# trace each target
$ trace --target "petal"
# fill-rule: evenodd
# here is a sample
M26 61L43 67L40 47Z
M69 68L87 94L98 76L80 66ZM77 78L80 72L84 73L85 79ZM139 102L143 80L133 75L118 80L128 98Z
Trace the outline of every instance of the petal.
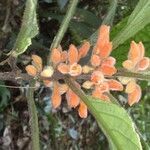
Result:
M33 61L34 62L32 62L35 67L36 67L38 71L39 73L42 69L42 61L41 57L40 57L37 55L32 55L31 57Z
M123 86L119 81L111 79L112 80L108 80L107 82L109 86L109 89L113 91L122 91L123 90Z
M71 65L70 64L69 74L72 76L77 76L81 74L82 72L82 68L79 64L75 63Z
M124 68L131 71L132 70L133 70L135 65L134 64L131 60L127 60L122 63L122 64Z
M69 66L68 65L64 63L60 63L57 67L57 70L63 74L67 74L69 71Z
M140 53L140 57L143 58L145 54L145 50L144 46L142 42L139 42L138 46L139 46Z
M97 43L98 41L98 45L100 43L108 43L110 41L109 36L110 30L110 26L105 25L101 25L99 32Z
M74 46L76 45L71 44L69 47L68 55L69 63L72 64L77 63L78 59L78 51L76 47Z
M52 50L51 60L56 66L61 60L61 53L59 49L56 48Z
M100 71L94 71L91 76L91 81L95 84L99 84L103 82L104 80L104 76L102 72Z
M137 66L137 69L140 71L144 71L145 70L149 67L150 63L150 59L147 57L142 57L144 58L140 60Z
M137 85L135 81L136 80L132 80L130 81L129 81L126 87L125 92L127 93L131 93L136 89L136 85Z
M54 88L53 89L51 98L53 107L56 108L60 106L61 102L61 95L59 90L59 86L58 82L54 82Z
M94 49L94 54L99 54L100 50L102 50L102 47L107 43L109 43L109 38L110 26L104 25L102 25L99 30L98 37L95 48Z
M90 48L90 43L86 41L87 42L82 43L84 44L79 48L79 54L78 59L79 61L81 57L82 58L86 56Z
M92 55L90 62L91 60L91 65L95 67L100 65L101 61L101 60L99 56L94 54L95 55Z
M32 65L27 65L25 68L25 69L29 75L34 77L35 76L37 75L37 69Z
M63 62L67 61L68 57L68 55L67 51L62 51L61 56L61 62Z
M100 49L99 54L100 58L107 58L110 54L112 50L112 43L110 42L108 43L107 43L104 45L100 47Z
M103 72L104 75L111 76L117 72L117 69L113 66L105 65L101 65L99 68L100 71Z
M134 91L133 92L128 94L128 104L131 106L136 103L138 103L142 95L140 86L136 84L136 87Z
M72 108L73 107L74 108L78 106L80 101L80 98L70 89L69 89L66 94L66 98L67 100L68 106Z
M81 101L79 107L78 112L80 117L83 118L87 118L87 113L88 115L87 108L87 107L84 102Z
M138 44L133 41L132 41L130 45L130 49L128 55L128 59L131 60L134 64L138 64L136 63L140 60L141 56L140 57L141 54Z
M51 77L53 75L54 71L53 67L49 66L46 66L43 70L40 75L43 77Z
M105 65L114 66L116 62L116 59L115 58L110 56L110 57L107 58L103 60L102 64L104 65L105 63Z

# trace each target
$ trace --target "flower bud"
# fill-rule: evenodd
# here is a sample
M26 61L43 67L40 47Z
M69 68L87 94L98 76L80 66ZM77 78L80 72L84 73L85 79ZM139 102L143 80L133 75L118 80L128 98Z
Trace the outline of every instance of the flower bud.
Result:
M40 75L43 77L51 77L53 75L54 71L53 67L49 66L46 66L43 71L42 71Z

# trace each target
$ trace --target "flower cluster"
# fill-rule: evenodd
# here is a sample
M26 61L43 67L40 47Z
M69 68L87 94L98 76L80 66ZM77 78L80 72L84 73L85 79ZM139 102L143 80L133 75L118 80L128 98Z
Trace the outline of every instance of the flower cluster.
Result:
M82 66L78 62L84 57L86 57L90 49L90 43L86 41L83 44L79 49L75 45L71 44L68 51L62 50L61 46L52 50L52 53L50 59L51 63L53 67L49 66L43 68L42 61L40 57L36 55L32 55L32 65L26 66L26 70L28 74L34 77L51 77L54 72L58 72L62 75L68 75L75 80L80 76L86 75L90 78L83 82L82 87L79 83L75 82L78 88L84 88L92 91L92 96L99 99L110 102L108 94L111 91L123 91L123 85L126 85L125 91L128 95L128 104L131 105L138 102L141 97L141 90L140 86L136 83L136 79L130 78L124 78L126 77L119 78L120 81L113 79L113 77L117 71L115 66L116 60L110 55L112 50L112 43L109 38L110 27L106 25L102 25L99 30L98 37L96 44L93 49L89 64ZM77 108L80 118L87 118L87 107L81 99L69 88L67 84L61 83L57 80L42 79L46 86L50 86L50 82L53 85L52 96L51 98L53 107L56 108L60 106L62 100L61 98L63 94L65 94L68 105L71 108ZM150 67L150 59L144 56L144 52L145 52L143 44L141 42L139 43L131 42L131 47L128 56L128 60L123 62L123 67L131 72L142 72L146 70Z
M110 27L105 25L104 25L100 27L99 34L97 42L93 50L93 53L91 57L91 66L93 69L90 80L83 83L83 87L86 88L90 89L91 88L93 89L92 96L100 99L103 100L109 101L109 97L104 93L108 93L110 90L115 91L122 91L123 89L123 87L121 83L116 80L104 78L106 77L110 77L116 73L117 71L117 70L114 65L115 65L116 61L115 58L111 57L110 54L112 50L112 42L110 42L109 37L109 33Z
M136 73L140 72L140 73L145 71L150 68L150 59L148 57L144 57L145 53L145 49L142 43L143 42L136 43L133 41L132 40L130 47L130 49L128 54L128 58L127 60L123 62L123 67L129 71L132 72ZM134 103L140 102L139 101L141 97L141 89L139 85L136 82L137 79L133 78L123 78L125 77L119 79L121 79L122 84L126 85L126 87L125 91L128 95L128 103L131 107Z

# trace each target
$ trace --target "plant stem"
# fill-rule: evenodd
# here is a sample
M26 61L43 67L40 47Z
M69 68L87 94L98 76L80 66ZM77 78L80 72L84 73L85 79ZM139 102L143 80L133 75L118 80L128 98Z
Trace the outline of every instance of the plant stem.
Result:
M70 5L69 3L68 9L66 13L66 15L63 20L60 26L60 28L55 37L51 45L50 49L50 53L48 59L48 63L50 63L50 60L49 59L51 55L51 53L53 49L58 47L60 44L65 33L66 32L69 25L69 23L74 14L75 10L79 0L70 0Z
M118 71L115 75L115 76L120 77L118 76L125 77L136 78L142 80L150 80L150 75L146 74L142 73L144 74L140 73L138 73L123 71Z
M32 145L32 150L40 150L39 135L38 119L37 112L34 100L34 89L30 89L32 88L28 89L27 96L28 110L29 110L30 120L31 133ZM35 80L32 80L29 85L30 86L35 86Z

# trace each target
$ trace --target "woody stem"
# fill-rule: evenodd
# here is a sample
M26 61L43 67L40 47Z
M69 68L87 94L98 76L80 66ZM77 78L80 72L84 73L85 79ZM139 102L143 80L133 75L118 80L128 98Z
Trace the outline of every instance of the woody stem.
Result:
M144 74L140 73L138 73L123 71L119 71L114 75L117 77L125 77L136 78L140 80L150 80L150 75L148 74L142 73Z
M37 112L34 100L34 89L28 89L27 96L28 110L29 110L30 120L31 133L32 145L32 150L40 150L39 134L38 118L37 113ZM31 87L35 86L35 80L32 80L29 85L29 86L33 86Z
M53 41L50 48L50 53L48 58L48 62L50 65L50 59L49 59L51 55L53 49L58 47L60 44L64 36L65 32L66 32L69 25L69 23L74 14L75 10L79 0L70 0L70 5L69 3L68 9L64 18L60 26L60 28L55 37L53 40Z

